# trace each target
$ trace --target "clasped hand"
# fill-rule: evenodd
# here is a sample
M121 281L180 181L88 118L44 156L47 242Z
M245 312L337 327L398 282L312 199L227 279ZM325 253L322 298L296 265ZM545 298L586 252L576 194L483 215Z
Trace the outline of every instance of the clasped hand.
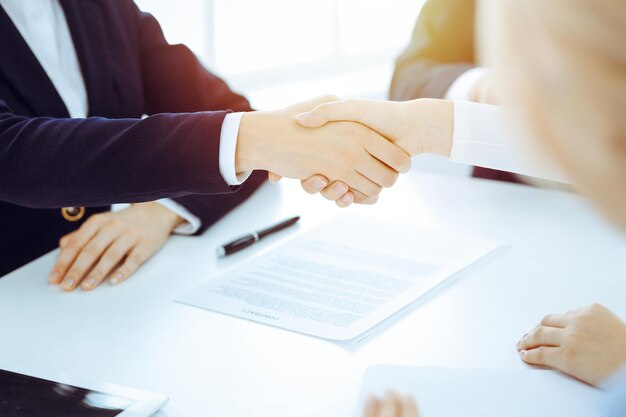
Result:
M273 173L272 178L286 177L298 179L307 179L311 182L321 179L321 185L332 187L344 183L343 194L349 190L355 201L361 203L375 203L382 189L393 186L400 173L407 172L411 167L410 155L401 147L395 144L382 134L360 123L355 123L349 120L326 124L313 129L301 126L296 123L296 116L323 103L332 103L335 98L327 97L296 105L280 111L247 113L243 117L240 128L237 149L237 167L239 172L263 169Z
M424 153L430 153L449 157L452 144L454 108L452 102L432 99L422 99L404 102L365 100L328 101L320 104L313 109L296 115L294 119L301 126L320 132L338 123L352 122L367 128L405 152L410 157ZM310 193L321 193L325 198L335 201L341 207L348 207L352 202L363 203L374 203L379 195L366 197L348 181L343 181L339 178L326 176L321 170L315 175L302 181L303 188ZM275 182L281 178L278 172L270 170L270 181Z

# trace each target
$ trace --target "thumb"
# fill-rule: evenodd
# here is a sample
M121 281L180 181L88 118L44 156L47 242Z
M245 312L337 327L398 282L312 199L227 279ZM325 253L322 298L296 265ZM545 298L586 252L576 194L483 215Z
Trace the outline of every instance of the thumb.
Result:
M327 117L323 117L322 112L319 107L311 111L302 113L296 116L295 117L297 123L304 127L315 128L321 127L328 123L329 121Z
M358 115L361 105L358 100L345 100L321 104L316 107L311 111L302 113L295 116L296 121L302 126L312 128L322 127L327 123L335 121L358 121Z
M376 130L377 125L381 125L380 118L380 112L385 113L390 103L372 100L364 100L352 99L321 104L310 111L295 116L296 121L302 126L313 128L321 127L327 123L338 121L357 122Z

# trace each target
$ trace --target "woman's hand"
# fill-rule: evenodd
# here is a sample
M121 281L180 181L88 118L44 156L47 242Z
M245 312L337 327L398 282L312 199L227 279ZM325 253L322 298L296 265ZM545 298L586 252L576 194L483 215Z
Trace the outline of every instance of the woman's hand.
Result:
M405 102L376 101L372 100L357 100L335 101L321 104L312 110L296 116L296 121L303 127L318 128L330 122L351 121L359 123L375 131L406 151L411 157L423 153L430 153L449 157L452 145L454 114L454 103L444 100L421 99ZM361 203L372 203L369 199L349 188L345 182L337 181L330 181L324 176L318 175L302 181L303 189L312 194L320 192L327 199L336 201L338 206L347 208L352 202ZM270 176L270 181L279 180L279 176Z
M134 205L124 210L93 215L77 230L63 237L60 241L61 252L49 278L51 284L60 284L63 290L72 292L79 284L83 290L93 290L110 275L110 284L119 284L131 275L148 259L161 248L174 228L182 223L183 219L158 203L144 203Z
M449 157L452 144L454 117L454 105L451 101L432 99L420 99L403 102L367 100L353 100L337 101L320 104L312 110L296 115L295 119L302 126L310 128L319 128L330 122L346 121L359 123L377 132L407 152L411 157L423 153L431 153Z
M555 314L546 316L536 328L522 338L517 344L517 348L523 361L530 364L548 366L564 372L592 385L598 385L626 364L626 324L608 309L598 304L594 304L588 307L570 311L565 314Z
M363 417L419 417L419 413L415 402L411 396L405 395L400 395L394 392L388 392L382 400L374 396L370 396L365 404Z

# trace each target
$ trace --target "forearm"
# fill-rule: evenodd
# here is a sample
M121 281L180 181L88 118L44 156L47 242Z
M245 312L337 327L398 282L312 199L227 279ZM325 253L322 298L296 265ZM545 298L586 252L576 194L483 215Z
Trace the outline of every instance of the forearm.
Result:
M218 166L218 144L221 124L226 112L194 114L164 114L143 119L129 119L113 120L100 118L78 119L30 118L21 117L5 112L0 118L0 200L23 206L41 208L54 208L68 206L98 206L124 202L142 202L197 193L223 193L232 191L220 176Z

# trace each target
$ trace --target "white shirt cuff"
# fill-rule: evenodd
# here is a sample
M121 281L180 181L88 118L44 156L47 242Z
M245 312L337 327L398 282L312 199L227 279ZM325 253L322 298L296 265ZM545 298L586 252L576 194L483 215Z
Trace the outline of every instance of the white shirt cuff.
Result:
M235 186L240 185L247 180L252 172L237 173L235 163L236 152L239 129L242 117L244 113L228 113L223 122L221 131L219 153L219 166L220 172L226 183L231 186Z
M192 235L200 229L201 225L201 220L190 212L184 207L171 199L162 199L156 201L156 202L169 210L173 212L180 217L186 221L175 229L174 229L173 233L183 235Z
M445 98L449 100L461 100L470 101L470 95L476 83L489 73L489 69L482 67L476 67L465 72L459 76L449 88Z
M499 170L566 183L571 183L562 172L538 152L530 139L524 135L524 131L515 122L515 118L511 111L499 106L462 101L454 101L454 126L453 141L450 158L454 162Z

